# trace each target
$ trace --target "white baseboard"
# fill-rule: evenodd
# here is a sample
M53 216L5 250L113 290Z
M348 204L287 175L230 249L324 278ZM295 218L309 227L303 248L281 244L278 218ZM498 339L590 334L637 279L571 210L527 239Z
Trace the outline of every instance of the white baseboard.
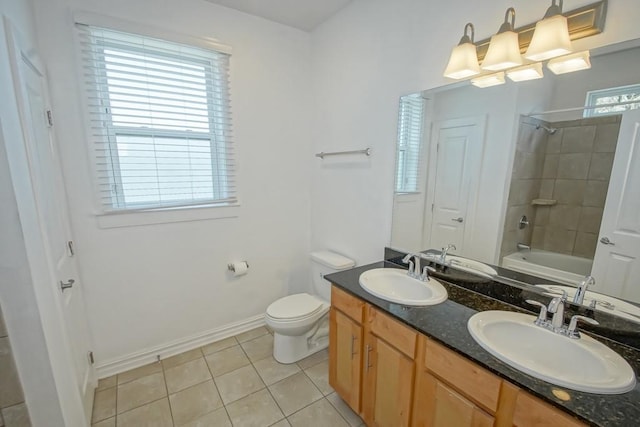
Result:
M159 355L161 360L171 356L203 346L250 330L265 325L264 316L262 314L241 321L232 323L209 331L197 334L154 347L142 350L125 356L100 363L95 368L96 374L98 378L105 378L120 373L157 361Z

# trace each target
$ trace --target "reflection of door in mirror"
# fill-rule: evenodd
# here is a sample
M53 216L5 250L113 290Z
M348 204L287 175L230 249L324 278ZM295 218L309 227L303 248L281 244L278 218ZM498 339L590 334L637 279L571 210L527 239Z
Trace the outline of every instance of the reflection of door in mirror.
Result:
M460 253L464 253L465 240L468 240L469 229L467 225L472 215L480 168L484 130L484 117L470 117L466 118L437 121L434 126L430 159L426 210L423 243L423 247L440 248L453 244Z
M640 169L638 165L640 161L640 110L625 113L622 121L608 195L601 228L592 273L601 284L604 293L640 303L640 221Z

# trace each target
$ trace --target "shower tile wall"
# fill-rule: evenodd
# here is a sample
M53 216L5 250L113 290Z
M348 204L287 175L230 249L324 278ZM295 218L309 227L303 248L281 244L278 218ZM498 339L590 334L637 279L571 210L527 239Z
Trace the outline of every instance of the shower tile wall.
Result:
M8 335L0 307L0 427L4 426L9 427L27 427L31 425L20 382L9 342Z
M620 126L621 116L610 116L552 123L549 126L559 129L556 133L548 136L539 194L539 198L557 200L557 205L537 207L531 240L531 247L588 258L594 257L613 161Z
M517 243L530 244L531 240L536 213L536 208L531 205L531 201L539 197L543 180L543 171L545 163L548 133L541 129L536 129L536 125L550 126L547 122L530 118L523 118L520 124L509 194L505 225L501 250L501 257L516 251ZM522 215L526 215L531 225L521 230L517 226Z
M501 257L517 250L517 243L524 243L534 248L589 258L594 256L622 116L609 116L552 123L524 117L521 122L514 163L501 251ZM557 200L554 206L532 206L531 201L537 198ZM523 214L528 217L530 225L521 231L518 227L518 221ZM558 129L553 135L536 128L536 123Z

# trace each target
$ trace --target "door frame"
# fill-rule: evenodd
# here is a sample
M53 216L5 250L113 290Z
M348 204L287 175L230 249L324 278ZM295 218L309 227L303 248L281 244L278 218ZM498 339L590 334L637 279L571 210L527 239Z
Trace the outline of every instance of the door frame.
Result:
M20 147L7 153L10 164L16 161L20 165L11 169L12 181L28 185L30 192L16 198L19 215L23 230L26 253L28 259L38 313L41 324L53 381L58 396L47 398L51 401L57 400L65 425L74 426L89 425L91 414L86 413L83 399L77 386L78 382L73 364L74 359L66 326L57 278L47 250L47 238L40 219L38 204L33 181L31 157L28 139L33 137L26 115L27 108L20 68L23 60L46 80L45 68L39 58L35 47L28 45L17 29L7 17L3 16L4 33L13 83L21 140L16 142ZM95 374L89 374L90 378L83 378L86 387L94 388L95 382ZM28 411L39 411L32 404ZM30 396L25 392L28 406ZM28 371L26 375L37 375ZM48 103L47 93L44 101ZM20 190L14 185L14 191Z
M435 201L435 190L438 162L437 154L440 130L449 128L470 126L475 127L474 137L480 142L479 152L480 156L475 173L476 177L469 189L469 195L467 201L467 211L465 221L464 238L465 246L473 243L473 230L475 226L478 196L483 167L486 138L485 137L487 118L486 114L433 121L429 124L430 134L428 145L428 153L427 179L422 240L424 249L441 249L432 247L431 236L431 229L433 222L433 212L432 207Z

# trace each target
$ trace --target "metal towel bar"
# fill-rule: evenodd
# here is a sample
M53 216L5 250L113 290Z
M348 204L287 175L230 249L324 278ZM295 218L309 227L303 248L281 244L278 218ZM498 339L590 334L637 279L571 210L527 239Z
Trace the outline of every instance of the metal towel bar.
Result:
M324 159L325 156L346 155L355 154L365 154L366 156L370 156L371 154L371 149L369 148L365 148L367 149L359 150L348 151L334 152L322 152L315 154L315 156Z

